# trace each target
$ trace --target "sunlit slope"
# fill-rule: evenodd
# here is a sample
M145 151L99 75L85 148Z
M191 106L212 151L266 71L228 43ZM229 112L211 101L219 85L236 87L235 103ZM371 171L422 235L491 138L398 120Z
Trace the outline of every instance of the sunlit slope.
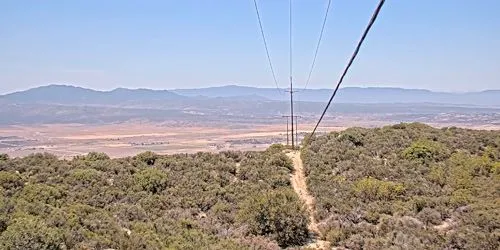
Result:
M353 128L314 138L311 143L302 153L310 192L316 199L316 214L320 230L326 239L337 246L342 246L352 249L385 249L393 247L407 249L499 249L500 197L500 131L479 131L454 128L437 129L417 123L403 124L373 129Z

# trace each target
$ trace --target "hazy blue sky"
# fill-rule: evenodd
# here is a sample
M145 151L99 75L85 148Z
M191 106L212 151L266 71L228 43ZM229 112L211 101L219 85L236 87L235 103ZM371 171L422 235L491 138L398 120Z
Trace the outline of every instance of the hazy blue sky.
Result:
M233 84L266 87L274 87L267 63L252 0L224 0L104 1L100 0L72 1L42 1L4 0L0 3L0 93L54 83L63 83L105 90L119 87L164 89L215 86ZM346 81L344 86L391 86L450 91L500 89L500 0L387 0L385 5ZM374 0L333 0L332 7L310 88L332 88L378 1ZM302 87L310 65L327 0L293 0L295 5L294 44L295 58L294 74L297 86ZM261 14L281 88L288 85L288 0L259 0Z

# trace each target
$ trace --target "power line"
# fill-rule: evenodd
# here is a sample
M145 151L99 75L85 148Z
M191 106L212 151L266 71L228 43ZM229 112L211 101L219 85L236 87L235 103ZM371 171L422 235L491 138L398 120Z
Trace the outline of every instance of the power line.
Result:
M278 83L272 62L268 47L264 32L262 23L258 6L257 1L258 0L254 0L254 5L258 20L262 38L265 48L268 61L269 65L273 78L276 87L280 93L282 93L279 87Z
M318 40L316 47L315 52L311 66L306 83L304 89L305 90L309 84L316 61L319 50L323 35L327 20L331 4L331 0L329 0L328 3L325 13L325 14L322 26Z
M323 118L330 105L338 90L344 78L352 64L354 60L359 52L360 48L377 17L385 1L386 0L380 0L380 1L371 18L367 27L366 27L362 36L356 47L356 48L349 61L338 82L334 91L320 117L311 134L311 138L313 136L316 130Z
M293 57L292 30L292 0L289 0L289 69L290 91L290 106L291 128L291 133L292 149L296 148L295 147L294 136L294 129L293 98Z
M289 0L289 67L290 81L292 81L293 69L293 55L292 36L292 0Z

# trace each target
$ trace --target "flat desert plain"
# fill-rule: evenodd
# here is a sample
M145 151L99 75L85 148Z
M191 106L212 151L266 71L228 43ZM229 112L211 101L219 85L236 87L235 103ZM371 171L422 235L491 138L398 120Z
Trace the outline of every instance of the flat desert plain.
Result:
M119 157L132 156L145 151L151 151L162 154L191 153L202 151L216 152L226 150L262 150L274 143L287 143L286 126L273 124L267 125L237 126L178 126L150 123L124 123L122 124L96 125L68 124L60 124L20 126L10 126L0 127L0 153L7 153L12 157L25 156L30 154L47 152L65 158L70 158L77 155L85 154L91 151L103 152L112 157ZM312 128L312 124L303 124L299 130L299 139ZM321 130L327 131L340 130L344 128L331 126L333 127L322 127Z
M0 127L0 153L6 153L13 157L18 157L36 153L51 153L63 158L70 158L77 155L82 155L92 151L103 152L112 157L121 157L132 156L145 151L151 151L162 154L191 153L202 151L215 152L227 150L263 150L274 143L287 143L286 124L222 125L218 126L208 125L179 125L155 123L129 122L118 124L96 125L68 124L59 124L16 126L6 126ZM342 130L349 126L345 123L339 124L325 122L318 130L319 133ZM300 141L306 133L310 133L315 124L309 121L308 123L300 124L298 131ZM482 126L480 127L470 127L477 129L500 129L498 126ZM370 127L384 125L375 123L354 125ZM430 124L438 127L446 125L440 124Z

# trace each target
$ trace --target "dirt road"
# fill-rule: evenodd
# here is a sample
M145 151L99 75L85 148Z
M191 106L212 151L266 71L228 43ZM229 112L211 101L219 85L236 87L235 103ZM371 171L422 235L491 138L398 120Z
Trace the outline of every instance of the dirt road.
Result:
M312 233L311 238L312 241L306 247L310 248L321 249L328 249L329 245L329 242L321 240L322 236L318 228L318 224L314 216L315 212L314 205L314 197L308 192L304 170L304 169L300 154L300 151L293 151L286 154L293 162L294 167L294 171L291 177L291 183L295 191L298 195L301 200L305 203L308 214L309 212L310 223L308 226L309 231Z

